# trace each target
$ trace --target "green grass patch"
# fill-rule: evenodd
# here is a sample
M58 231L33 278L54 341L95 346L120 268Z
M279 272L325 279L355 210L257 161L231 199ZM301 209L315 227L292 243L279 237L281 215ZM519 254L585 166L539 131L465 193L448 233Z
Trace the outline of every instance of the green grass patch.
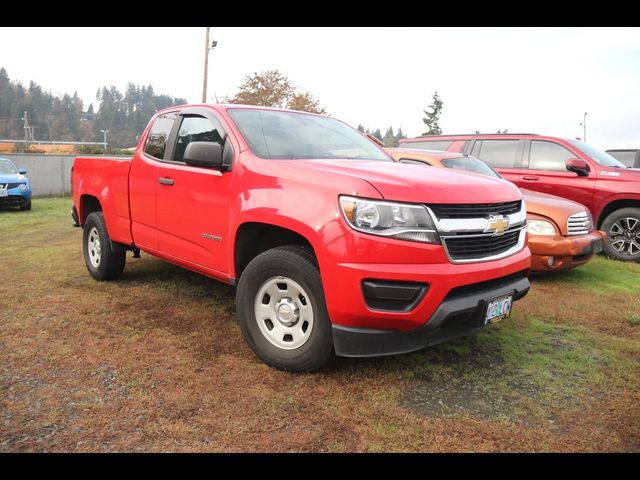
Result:
M535 276L535 282L555 284L559 285L566 283L584 288L590 291L599 293L616 291L640 295L640 263L615 261L599 256L588 263L578 268L554 274Z

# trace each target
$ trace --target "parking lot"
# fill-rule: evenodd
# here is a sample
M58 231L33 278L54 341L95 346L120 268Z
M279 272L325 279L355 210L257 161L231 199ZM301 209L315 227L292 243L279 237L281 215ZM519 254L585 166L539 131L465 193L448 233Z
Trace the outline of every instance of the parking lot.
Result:
M600 257L585 266L559 275L532 278L532 292L514 306L513 316L479 334L458 339L415 354L366 360L339 359L332 367L316 374L294 375L272 369L257 359L246 345L234 316L234 289L143 254L141 259L128 258L124 275L120 281L99 284L88 276L82 256L81 230L71 227L70 198L34 199L32 212L1 211L0 221L0 451L598 451L640 451L640 264L617 262Z

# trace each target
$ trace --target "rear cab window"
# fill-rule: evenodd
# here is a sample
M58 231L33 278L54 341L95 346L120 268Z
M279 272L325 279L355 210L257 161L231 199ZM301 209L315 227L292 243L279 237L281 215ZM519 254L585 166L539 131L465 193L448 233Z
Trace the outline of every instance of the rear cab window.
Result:
M144 149L145 154L159 160L164 159L167 141L177 116L177 112L171 112L159 116L155 119L147 138Z

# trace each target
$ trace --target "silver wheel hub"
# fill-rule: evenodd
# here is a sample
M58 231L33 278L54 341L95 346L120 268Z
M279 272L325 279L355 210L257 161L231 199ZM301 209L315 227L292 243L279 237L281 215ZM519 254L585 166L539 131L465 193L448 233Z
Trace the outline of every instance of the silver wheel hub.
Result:
M291 327L297 323L299 319L299 308L291 298L286 297L279 300L275 308L277 320L283 325L287 327Z
M624 255L634 256L640 253L640 219L629 217L625 217L614 223L610 229L609 236L610 245L617 251Z
M292 350L300 347L306 343L312 332L314 324L314 318L313 309L308 295L301 285L288 277L278 276L266 280L259 288L255 298L254 307L255 318L261 333L271 344L284 350Z
M99 266L101 257L101 246L99 234L96 227L92 227L88 235L87 240L87 245L88 249L89 259L93 267L97 268Z

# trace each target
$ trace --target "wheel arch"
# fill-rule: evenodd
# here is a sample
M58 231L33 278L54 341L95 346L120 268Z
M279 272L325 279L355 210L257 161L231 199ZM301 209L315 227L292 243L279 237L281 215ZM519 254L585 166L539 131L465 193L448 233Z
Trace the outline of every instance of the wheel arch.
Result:
M640 208L640 198L625 198L613 200L606 204L601 210L596 223L598 229L600 229L605 219L612 213L619 209L631 207L636 208Z
M272 248L288 245L300 245L309 248L317 259L317 255L312 243L306 236L292 229L271 223L261 222L249 221L239 225L234 236L233 259L233 265L232 274L238 279L250 261L258 255Z
M84 225L88 216L92 213L103 210L100 201L96 196L89 194L84 194L80 197L78 217L80 225Z

